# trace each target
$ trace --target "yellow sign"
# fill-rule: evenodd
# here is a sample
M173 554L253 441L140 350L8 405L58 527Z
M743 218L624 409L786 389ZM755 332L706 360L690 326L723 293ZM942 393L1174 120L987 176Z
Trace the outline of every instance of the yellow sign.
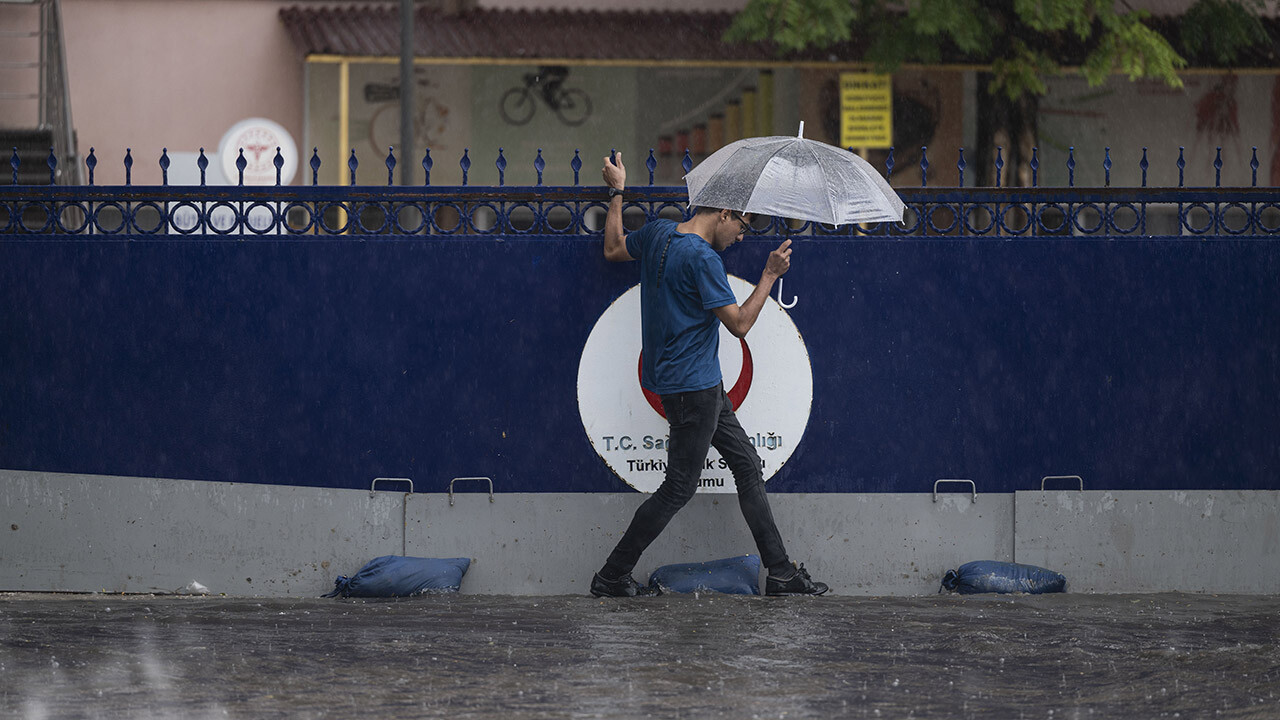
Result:
M841 146L856 148L889 148L892 144L892 91L891 76L886 74L854 73L840 73L841 124Z

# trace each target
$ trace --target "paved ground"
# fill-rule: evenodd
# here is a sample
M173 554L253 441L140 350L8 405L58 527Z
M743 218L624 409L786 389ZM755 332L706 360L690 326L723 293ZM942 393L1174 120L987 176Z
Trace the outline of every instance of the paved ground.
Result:
M627 718L1280 718L1280 599L1256 596L1148 595L1064 595L1049 596L779 599L706 595L603 601L587 597L431 596L398 601L276 600L158 596L0 595L0 716L32 718L272 717Z

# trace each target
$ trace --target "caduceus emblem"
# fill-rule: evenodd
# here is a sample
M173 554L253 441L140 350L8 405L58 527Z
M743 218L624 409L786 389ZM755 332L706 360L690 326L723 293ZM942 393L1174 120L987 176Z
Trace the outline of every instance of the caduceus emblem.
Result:
M280 143L273 133L263 128L251 128L241 135L237 144L243 150L247 164L246 174L251 174L274 172L273 162L275 150Z

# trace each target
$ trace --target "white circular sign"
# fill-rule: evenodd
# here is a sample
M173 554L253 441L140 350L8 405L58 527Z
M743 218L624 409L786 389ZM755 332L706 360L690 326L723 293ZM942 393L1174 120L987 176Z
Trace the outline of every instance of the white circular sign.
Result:
M622 295L602 314L592 330L583 349L578 375L579 409L586 434L597 453L622 480L641 492L654 492L665 477L669 428L657 396L641 388L639 374L642 346L640 320L640 288L638 284ZM746 339L739 340L720 327L720 360L724 383L739 420L763 462L763 477L767 481L783 466L801 440L811 412L813 380L809 357L800 333L785 310L770 297ZM699 492L736 492L732 474L718 452L712 447L700 481ZM731 274L728 279L739 304L749 296L755 286Z
M250 118L236 123L223 137L219 146L219 154L224 175L230 185L239 184L239 173L237 163L242 151L245 160L244 185L274 185L276 181L276 168L274 162L278 150L283 161L280 171L280 183L287 186L296 174L299 162L297 148L292 136L278 123L262 118Z

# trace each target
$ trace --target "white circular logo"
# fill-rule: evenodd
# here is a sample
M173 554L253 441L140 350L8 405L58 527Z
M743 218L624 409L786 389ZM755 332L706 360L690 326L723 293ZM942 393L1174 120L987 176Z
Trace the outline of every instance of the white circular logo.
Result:
M639 374L642 345L640 321L640 286L635 285L614 302L600 317L584 345L578 375L578 401L584 429L596 452L621 479L642 493L655 491L665 477L669 425L663 415L659 397L641 388ZM738 339L720 327L720 359L724 385L739 420L763 462L763 479L769 480L789 458L803 436L811 410L813 380L809 357L800 333L785 310L770 297L746 339ZM700 481L699 492L736 492L732 474L718 452L711 448ZM729 283L739 303L745 301L755 286L730 274Z
M229 184L234 185L240 180L237 165L242 149L245 162L244 185L274 185L276 181L276 168L274 162L278 148L283 162L280 181L283 186L289 184L295 176L298 166L298 155L296 145L290 134L279 124L263 118L249 118L235 124L223 137L220 143L219 150L223 173Z

